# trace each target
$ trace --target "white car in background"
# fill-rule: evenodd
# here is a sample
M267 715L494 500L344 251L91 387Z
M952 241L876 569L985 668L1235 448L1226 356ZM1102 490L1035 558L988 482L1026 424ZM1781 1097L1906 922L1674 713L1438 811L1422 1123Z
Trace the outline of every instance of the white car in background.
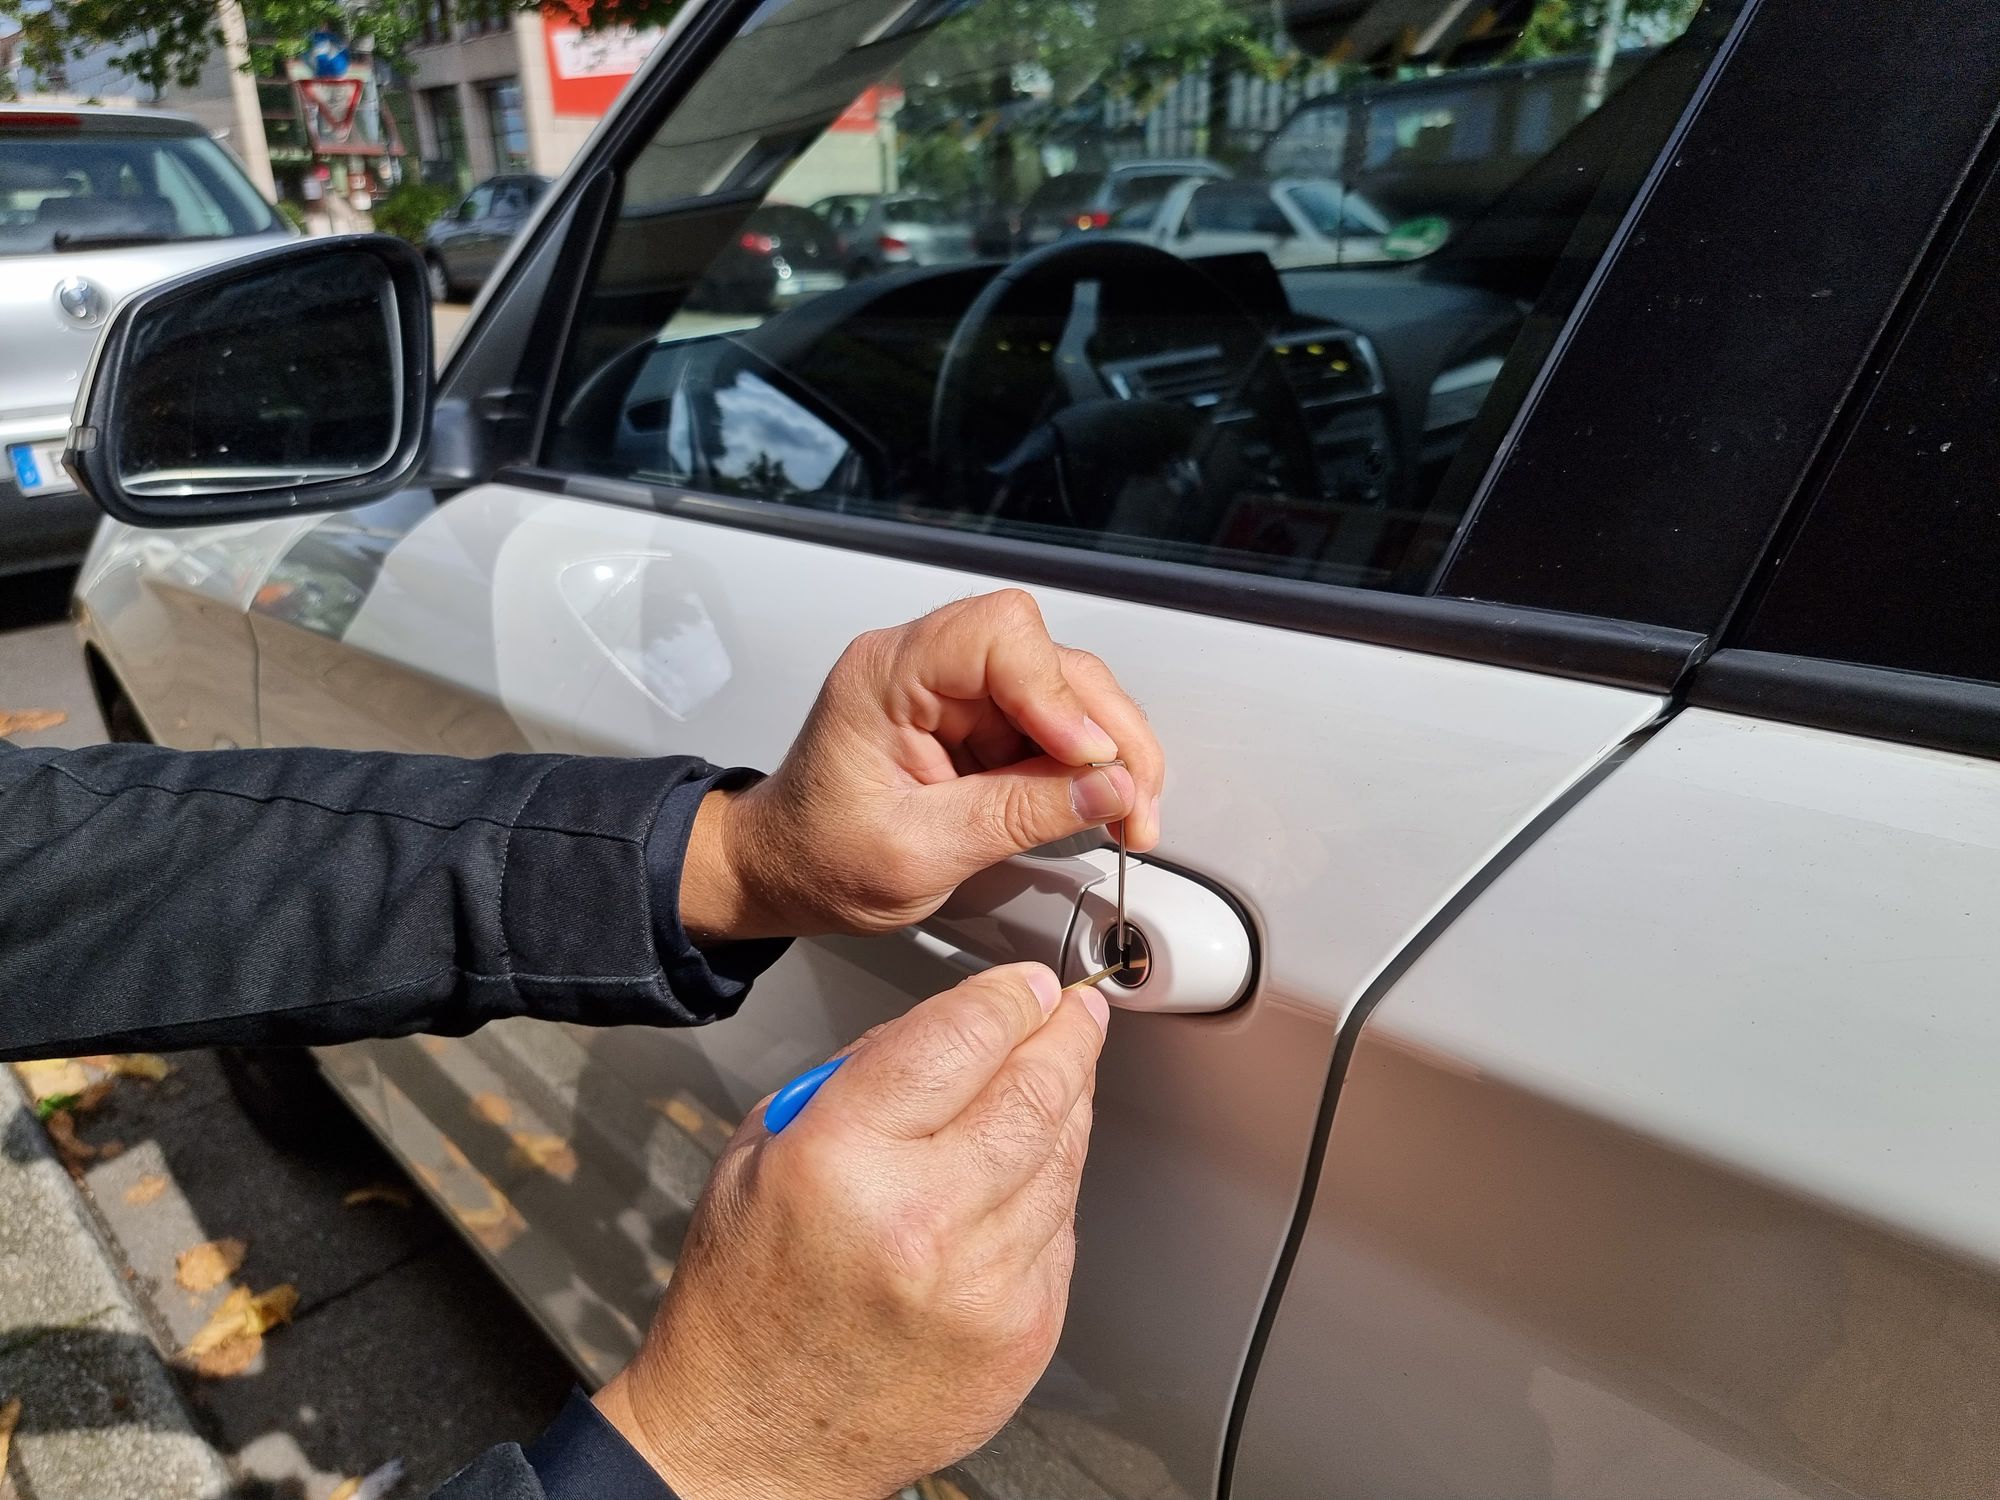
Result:
M62 471L60 457L79 380L105 318L125 295L150 283L292 237L294 232L252 185L235 158L191 119L157 111L0 103L0 575L79 561L101 514Z
M1157 201L1139 204L1113 217L1108 232L1154 243L1185 257L1261 251L1281 268L1330 267L1395 259L1384 249L1393 227L1374 205L1330 179L1221 180L1186 178Z
M1015 240L1011 261L906 268L724 320L685 303L770 202L817 202L879 164L887 137L841 129L857 97L893 83L902 180L1027 200L1038 173L1189 143L1213 80L1137 97L1115 59L1213 50L1210 10L1132 0L1108 49L1066 0L694 0L501 264L441 376L432 373L422 264L397 241L316 239L143 295L116 322L74 445L95 494L134 524L106 526L76 585L76 620L110 721L177 747L312 745L476 755L529 749L774 764L848 639L974 591L1029 587L1058 638L1101 655L1148 710L1169 757L1162 844L1132 870L1131 916L1153 959L1141 983L1113 982L1068 1319L1057 1360L1018 1418L925 1500L1990 1500L2000 1461L2000 447L1999 27L1990 0L1708 3L1645 23L1659 42L1591 111L1536 106L1493 26L1541 10L1432 0L1313 9L1315 48L1388 76L1434 41L1462 129L1412 111L1399 149L1507 169L1438 246L1406 264L1276 266L1270 253L1189 256L1096 230ZM731 1020L689 1033L504 1020L466 1037L402 1038L231 1064L279 1119L325 1074L592 1380L633 1352L715 1153L752 1101L874 1024L1000 958L1096 968L1111 921L1106 850L1080 846L1002 865L916 933L798 942ZM572 1144L558 1168L517 1148L522 1133ZM1113 172L1050 176L1095 196Z

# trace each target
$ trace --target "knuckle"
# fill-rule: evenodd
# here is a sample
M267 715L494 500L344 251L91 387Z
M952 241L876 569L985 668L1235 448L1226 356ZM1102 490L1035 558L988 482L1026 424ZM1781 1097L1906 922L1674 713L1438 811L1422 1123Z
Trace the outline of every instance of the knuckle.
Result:
M1071 1108L1073 1092L1065 1069L1039 1062L1018 1062L1011 1068L1001 1091L999 1113L1010 1121L1018 1121L1021 1128L1042 1136L1062 1123Z

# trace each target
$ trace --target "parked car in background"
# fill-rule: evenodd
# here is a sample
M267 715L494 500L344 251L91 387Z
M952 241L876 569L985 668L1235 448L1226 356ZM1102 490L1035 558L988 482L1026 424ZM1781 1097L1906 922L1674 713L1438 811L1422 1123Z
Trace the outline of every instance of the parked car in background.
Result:
M76 488L60 462L78 382L106 317L125 295L151 282L293 236L294 232L252 185L235 158L191 119L151 111L0 103L0 460L0 575L75 562L81 557L101 514Z
M837 229L848 277L860 277L900 266L939 266L963 263L974 258L973 235L962 209L937 196L920 193L896 193L873 198L844 230L837 216L826 221Z
M1391 226L1377 210L1358 195L1327 179L1282 179L1270 182L1189 178L1181 181L1156 202L1143 202L1114 215L1108 230L1112 233L1157 244L1187 258L1256 250L1280 267L1352 265L1391 259L1384 247Z
M1067 236L1107 228L1119 214L1159 202L1178 182L1190 178L1224 180L1232 175L1226 167L1204 159L1138 159L1122 161L1108 168L1073 170L1048 177L1038 185L1014 219L981 224L980 253L1007 253L1050 243Z
M297 456L344 482L383 462L379 483L332 499L230 486L231 525L161 533L107 525L76 586L76 617L109 715L178 746L311 744L458 754L561 750L774 765L847 640L953 598L1009 584L1030 588L1056 637L1102 656L1147 709L1170 758L1162 845L1130 870L1130 917L1154 956L1143 983L1113 981L1067 1322L1056 1361L1019 1416L924 1500L1991 1500L2000 1462L2000 578L2000 148L2000 14L1989 0L1732 0L1632 10L1656 48L1566 129L1515 116L1539 154L1488 197L1405 201L1456 226L1430 253L1404 263L1283 267L1261 252L1186 257L1090 228L989 263L909 268L726 322L687 304L699 276L883 143L837 124L882 81L898 89L897 150L1028 180L1062 152L1106 158L1138 133L1127 58L1206 55L1214 7L1130 0L1079 55L1073 3L707 0L628 86L438 376L416 357L353 381L340 435ZM627 1359L679 1257L694 1196L737 1119L780 1082L985 961L1038 958L1077 978L1102 962L1116 862L1087 841L990 871L915 932L798 941L729 1021L686 1033L503 1020L468 1036L387 1039L288 1057L301 1077L321 1069L593 1380ZM1314 6L1319 44L1357 77L1421 66L1474 92L1541 6ZM286 368L325 334L289 311L236 340ZM399 395L431 402L432 467L394 461ZM533 984L533 954L500 954L474 983ZM290 415L244 399L245 428L291 437ZM280 252L294 284L324 269L315 243ZM1241 0L1236 35L1271 24L1266 0ZM608 954L607 989L647 960Z
M808 207L767 203L750 212L737 233L705 271L690 297L691 305L727 312L767 313L845 285L840 237Z
M1552 144L1592 113L1591 80L1597 64L1592 54L1574 54L1389 82L1362 83L1300 102L1266 144L1259 159L1265 174L1332 177L1350 185L1393 220L1432 215L1451 222L1476 212L1544 156ZM1608 93L1620 87L1645 63L1651 49L1636 46L1616 53L1603 73L1602 88Z
M425 237L424 253L433 297L440 302L475 296L550 186L550 179L532 174L504 174L478 183L453 209L433 223Z

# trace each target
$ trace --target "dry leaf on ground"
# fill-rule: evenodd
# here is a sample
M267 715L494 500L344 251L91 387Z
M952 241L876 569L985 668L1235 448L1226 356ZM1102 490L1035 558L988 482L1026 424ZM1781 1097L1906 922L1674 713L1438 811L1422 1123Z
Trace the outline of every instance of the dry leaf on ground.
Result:
M26 709L22 710L0 710L0 737L21 733L29 733L60 726L67 721L67 711L48 709Z
M353 1190L343 1196L343 1205L350 1208L376 1202L403 1209L412 1207L412 1197L406 1190L390 1185L377 1183Z
M680 1098L657 1098L649 1101L651 1107L687 1133L698 1133L705 1123L703 1115L695 1106Z
M48 1116L44 1123L52 1144L64 1166L74 1175L80 1175L84 1167L102 1155L101 1149L81 1140L76 1133L76 1122L74 1114L67 1110L58 1110Z
M129 1187L123 1195L124 1203L134 1206L143 1206L157 1200L164 1192L168 1185L168 1178L159 1174L147 1174L142 1176Z
M578 1165L574 1150L563 1140L555 1135L511 1132L514 1148L513 1155L515 1159L567 1182L573 1178Z
M512 1105L506 1098L498 1094L489 1092L476 1095L470 1100L470 1108L475 1117L489 1124L503 1127L509 1124L513 1117Z
M346 1479L329 1494L328 1500L384 1500L404 1476L405 1465L402 1459L391 1459L363 1477Z
M176 1260L176 1281L187 1291L197 1293L212 1290L240 1268L247 1252L247 1245L242 1239L226 1238L200 1244L180 1253Z
M181 1357L196 1373L214 1379L242 1374L254 1360L266 1332L290 1320L298 1302L297 1288L286 1282L254 1296L245 1286L234 1289L188 1344Z
M8 1460L12 1439L22 1413L22 1399L17 1397L0 1404L0 1481L4 1481L4 1474Z
M172 1071L171 1065L158 1055L149 1053L115 1054L106 1060L106 1066L117 1075L142 1079L149 1081L161 1081Z
M92 1083L79 1061L72 1058L54 1058L14 1064L15 1071L29 1090L32 1101L38 1104L50 1098L82 1094Z

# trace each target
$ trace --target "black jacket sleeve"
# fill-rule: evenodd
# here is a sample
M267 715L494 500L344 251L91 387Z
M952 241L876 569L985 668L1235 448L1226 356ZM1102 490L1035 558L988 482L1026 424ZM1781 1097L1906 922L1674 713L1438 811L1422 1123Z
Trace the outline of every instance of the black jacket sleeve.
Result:
M488 1450L434 1493L433 1500L678 1500L675 1494L580 1391L576 1391L552 1425L527 1449L509 1443Z
M784 944L759 942L695 949L678 923L681 861L702 796L753 776L690 759L633 760L514 754L482 760L307 750L183 752L136 744L65 751L0 744L0 1058L225 1044L324 1043L425 1031L461 1035L494 1018L518 1015L594 1023L700 1024L729 1014Z

